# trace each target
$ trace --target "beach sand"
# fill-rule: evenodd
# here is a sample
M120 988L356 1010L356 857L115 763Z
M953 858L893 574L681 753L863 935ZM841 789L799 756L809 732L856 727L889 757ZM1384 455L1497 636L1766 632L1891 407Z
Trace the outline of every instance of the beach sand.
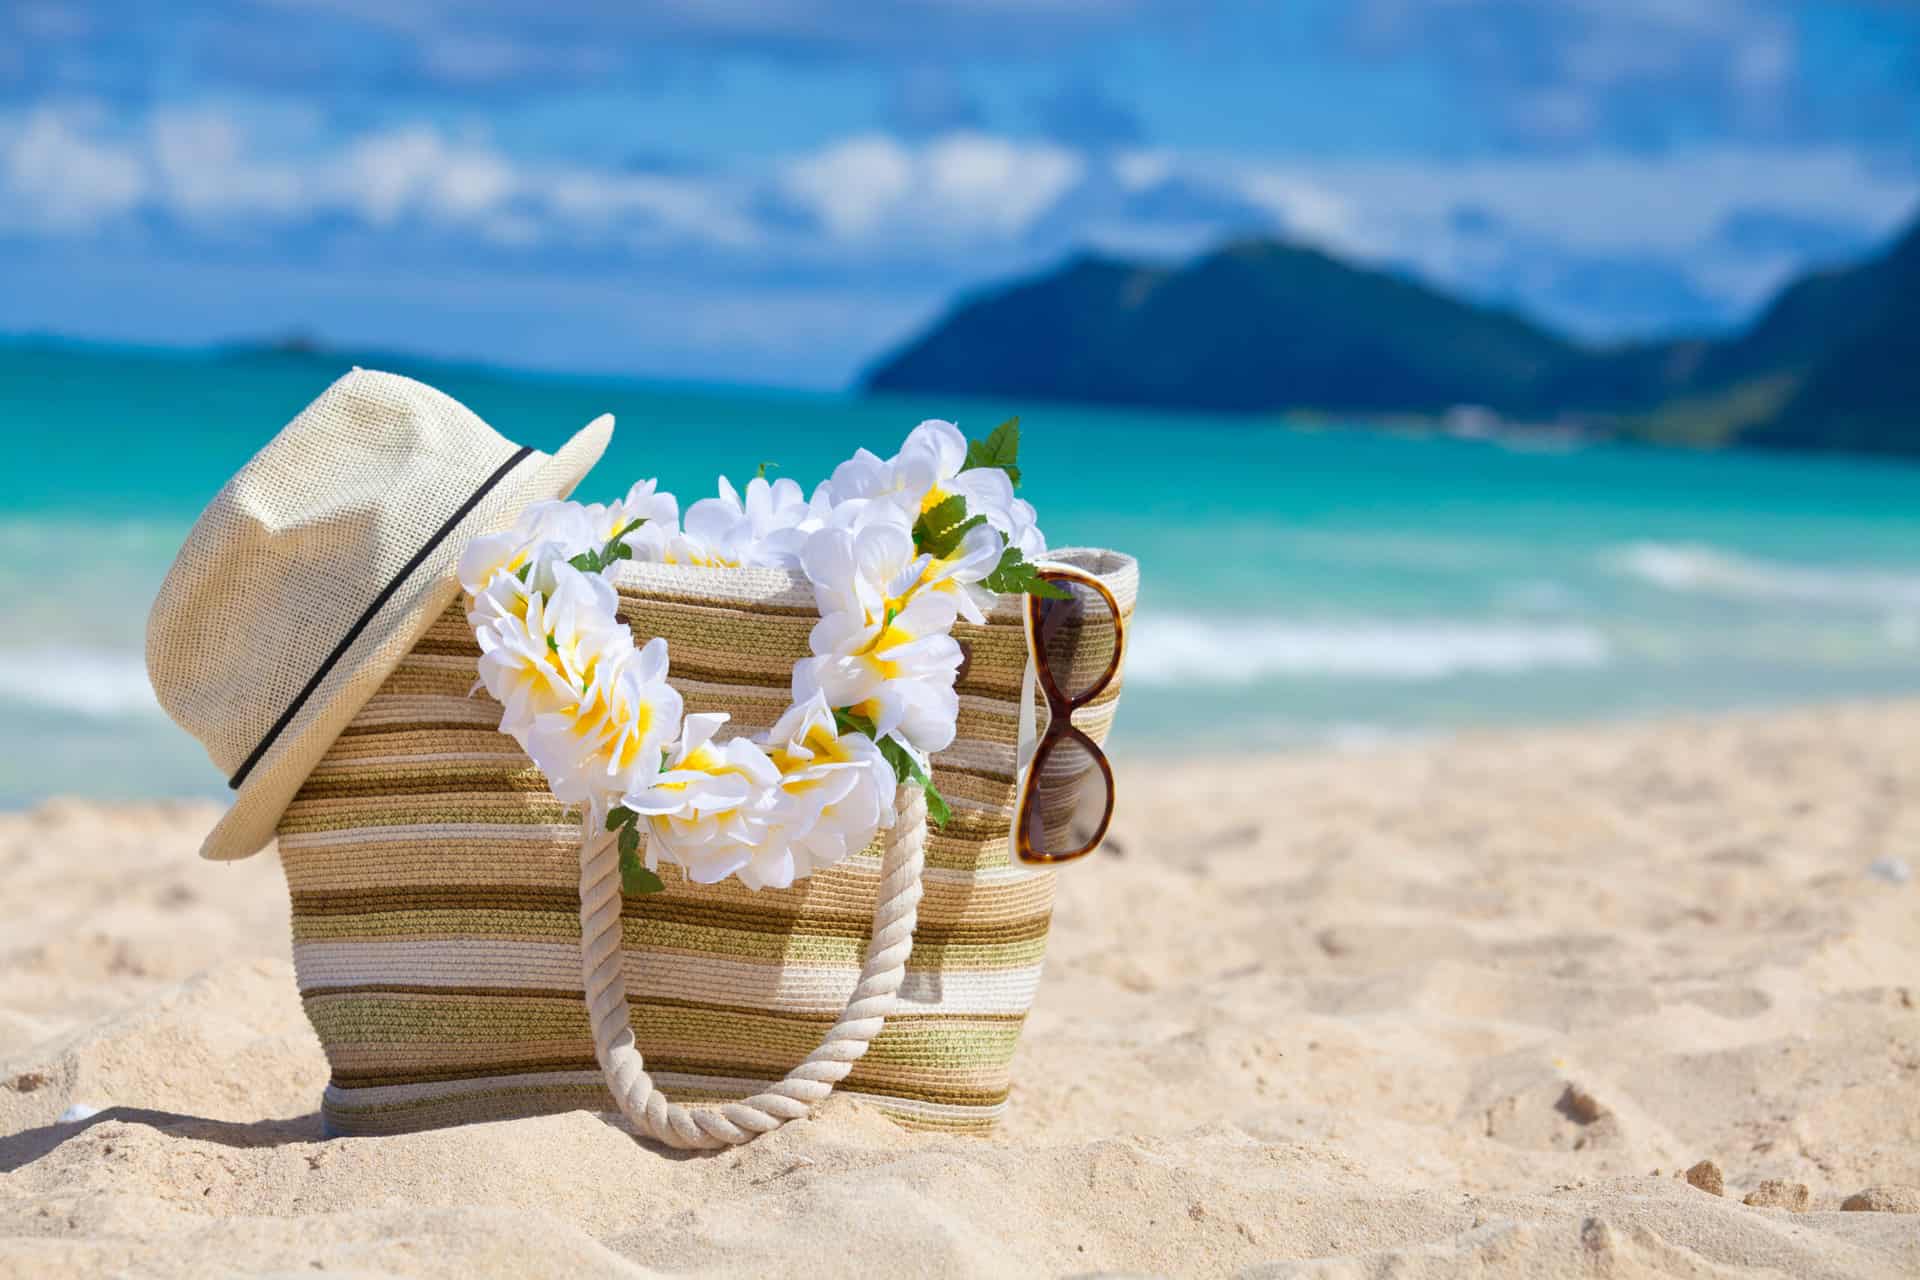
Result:
M321 1140L316 1108L326 1066L294 993L283 886L271 856L220 866L194 857L211 808L55 803L0 819L0 1170L0 1273L461 1275L1224 1273L1320 1277L1477 1275L1914 1276L1920 1267L1920 888L1902 872L1920 866L1920 703L1476 736L1351 753L1123 766L1122 813L1107 851L1063 873L1046 978L1021 1044L1007 1121L987 1139L907 1133L870 1108L842 1100L744 1150L688 1159L651 1149L585 1112L390 1138ZM1710 1161L1724 1195L1677 1175ZM104 1109L87 1120L58 1123L75 1103Z

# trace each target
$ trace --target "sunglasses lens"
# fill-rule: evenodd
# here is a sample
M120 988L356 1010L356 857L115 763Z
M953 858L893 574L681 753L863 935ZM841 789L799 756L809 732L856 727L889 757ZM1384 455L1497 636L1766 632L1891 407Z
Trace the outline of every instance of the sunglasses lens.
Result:
M1028 850L1045 857L1070 857L1081 853L1103 835L1102 826L1109 812L1108 775L1084 744L1073 738L1056 739L1033 762L1033 785L1035 790L1026 812Z
M1105 599L1098 591L1077 582L1055 579L1052 585L1068 593L1065 599L1036 598L1038 609L1037 647L1060 693L1074 701L1086 695L1109 669L1117 645L1116 621Z

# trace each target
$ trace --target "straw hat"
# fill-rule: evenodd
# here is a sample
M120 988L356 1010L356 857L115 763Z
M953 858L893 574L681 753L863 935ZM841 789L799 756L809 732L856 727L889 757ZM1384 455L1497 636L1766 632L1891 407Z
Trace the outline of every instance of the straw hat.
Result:
M308 406L229 481L200 516L160 589L148 623L146 650L150 680L167 714L197 738L237 793L234 805L205 839L201 856L222 861L247 857L263 848L310 769L459 590L454 566L472 537L504 528L532 501L566 497L605 451L614 420L603 414L552 456L514 445L445 394L405 377L355 368Z

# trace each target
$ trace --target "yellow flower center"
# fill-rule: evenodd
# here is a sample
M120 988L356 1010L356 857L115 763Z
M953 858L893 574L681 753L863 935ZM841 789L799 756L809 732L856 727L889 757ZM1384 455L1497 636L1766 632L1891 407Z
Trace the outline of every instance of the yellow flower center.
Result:
M836 732L825 724L815 723L808 728L799 743L812 753L810 758L801 756L784 744L770 753L770 757L782 774L788 774L823 763L844 763L850 759ZM801 790L814 784L811 782L795 782L789 789Z
M742 566L739 561L716 555L708 555L697 552L689 552L684 559L670 552L665 559L664 563L683 564L700 567L716 567L737 568Z
M879 652L912 642L916 637L899 626L891 620L879 630L874 639L857 651L854 656L864 659L872 669L885 679L895 679L901 672L901 664L878 657Z

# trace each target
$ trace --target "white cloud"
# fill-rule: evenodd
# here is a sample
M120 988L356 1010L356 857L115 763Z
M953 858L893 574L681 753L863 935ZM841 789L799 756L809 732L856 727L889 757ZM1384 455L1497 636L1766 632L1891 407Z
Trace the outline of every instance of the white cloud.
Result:
M1164 149L1127 150L1114 156L1111 163L1115 177L1128 192L1139 192L1172 177L1179 159L1171 152Z
M447 222L477 222L500 208L513 195L518 182L514 171L503 157L483 144L452 144L429 126L414 126L359 138L348 147L328 176L340 201L360 212L374 226L388 226L410 213L419 212Z
M1910 211L1920 187L1911 172L1882 172L1860 151L1839 147L1712 146L1673 150L1655 155L1620 152L1551 158L1506 159L1447 164L1411 161L1367 162L1314 166L1311 176L1380 220L1401 223L1442 216L1462 203L1493 209L1505 223L1591 250L1679 253L1697 248L1736 208L1762 206L1813 216L1861 220L1888 227Z
M739 185L709 178L632 174L518 161L483 138L455 139L429 125L415 124L361 134L327 149L307 147L291 155L267 156L231 113L209 108L157 110L134 130L115 136L98 110L41 108L10 121L0 116L0 224L60 235L83 235L116 218L146 207L206 230L230 221L292 222L327 214L344 214L378 230L412 219L510 244L532 244L560 230L617 238L675 236L707 243L741 246L756 238Z
M240 128L226 114L212 110L158 111L148 125L149 158L157 180L156 190L168 205L189 218L206 219L241 213L293 214L300 211L305 199L301 175L291 166L256 162L244 156L245 140Z
M1078 181L1085 168L1081 156L1056 145L1022 143L978 133L963 133L937 139L926 147L921 160L936 219L959 230L1014 235L1024 230Z
M1437 161L1414 158L1280 162L1254 157L1142 152L1117 159L1114 177L1128 191L1174 181L1234 193L1270 213L1287 234L1361 260L1409 262L1435 280L1471 289L1483 286L1497 265L1508 288L1547 293L1559 261L1613 259L1662 264L1732 314L1757 304L1807 263L1784 254L1761 261L1725 246L1718 235L1728 218L1752 208L1890 233L1912 215L1920 197L1920 178L1911 167L1878 166L1870 155L1849 148L1719 145L1648 154L1628 152ZM1453 215L1462 208L1487 212L1492 228L1462 232ZM1508 251L1524 245L1524 261Z
M818 217L829 231L842 238L855 238L869 232L910 195L914 179L913 158L908 148L897 140L881 135L867 135L844 140L788 163L783 180L787 194Z
M883 135L865 135L841 141L786 163L780 179L787 198L813 213L834 237L855 241L883 233L911 236L924 231L959 239L1018 236L1079 181L1086 164L1079 154L1051 143L1027 142L973 132L957 132L913 146Z
M1351 200L1318 180L1307 176L1254 168L1234 175L1231 184L1250 202L1270 211L1289 234L1334 250L1359 255L1381 253L1383 246L1369 237Z
M37 107L9 127L0 126L0 182L4 183L4 199L0 201L0 224L67 233L87 231L136 207L147 193L146 175L140 154L129 144L90 136L97 113L85 108Z
M1920 192L1914 173L1884 171L1850 148L1717 146L1646 155L1620 154L1439 166L1371 164L1315 173L1360 208L1394 257L1413 263L1440 282L1472 288L1485 279L1482 262L1464 256L1449 217L1454 208L1473 206L1491 211L1500 223L1491 252L1499 256L1502 244L1547 247L1567 261L1581 257L1659 263L1730 317L1745 314L1810 263L1781 257L1763 263L1729 250L1717 237L1726 219L1744 209L1761 208L1890 233L1912 214ZM1558 318L1597 332L1618 332L1600 318L1568 312ZM1654 317L1623 317L1631 328L1653 321ZM1532 287L1545 297L1550 283L1542 278Z
M620 232L636 242L682 239L736 248L748 247L762 238L759 230L744 210L743 194L723 178L708 175L614 174L582 169L550 171L530 185L540 204L556 219L573 226Z

